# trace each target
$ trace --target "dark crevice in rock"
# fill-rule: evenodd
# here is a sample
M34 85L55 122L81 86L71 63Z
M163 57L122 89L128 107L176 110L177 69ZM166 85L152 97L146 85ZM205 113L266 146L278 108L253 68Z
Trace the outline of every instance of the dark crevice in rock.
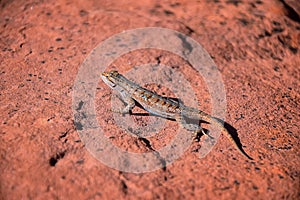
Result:
M50 158L49 161L50 166L54 167L60 159L61 159L65 156L65 152L60 152Z
M290 19L299 23L300 21L300 17L298 12L297 14L297 12L293 7L293 6L289 4L284 0L280 0L280 2L282 2L287 12L287 17L291 18Z

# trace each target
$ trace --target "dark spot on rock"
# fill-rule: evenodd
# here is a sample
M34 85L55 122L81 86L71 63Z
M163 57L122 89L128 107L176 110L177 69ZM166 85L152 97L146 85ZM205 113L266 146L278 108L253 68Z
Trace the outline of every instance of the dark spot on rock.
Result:
M125 44L119 44L119 47L127 47L129 45Z
M189 26L185 24L184 25L188 32L187 31L187 35L190 35L196 31Z
M264 33L265 36L270 37L272 35L269 31L265 30Z
M278 71L277 72L279 71L279 67L277 66L275 66L273 67L274 71Z
M160 57L161 59L162 55L160 55L156 57L155 58L157 62L157 64L158 66L161 62Z
M18 88L21 88L25 86L26 85L22 83L18 85Z
M86 26L87 26L91 23L87 22L83 22L82 24Z
M275 33L280 33L284 31L284 29L279 27L276 27L272 29L272 32Z
M172 7L176 7L180 5L182 5L178 2L174 3L171 3L170 6Z
M141 137L138 139L141 140L146 146L148 148L154 151L153 147L151 145L150 141L148 139Z
M297 54L298 50L298 48L290 46L289 45L289 49L293 52L291 53Z
M174 13L172 11L168 10L164 10L164 13L167 15L174 15Z
M236 180L234 182L235 185L240 185L240 182Z
M181 34L177 34L177 35L182 42L182 46L187 49L189 53L192 52L193 48L191 44L187 41L187 37Z
M55 41L59 42L63 40L61 38L57 38L56 37Z
M88 12L84 10L80 10L79 15L82 17L87 15L88 13Z
M53 157L51 157L49 161L50 166L55 166L57 162L57 159Z
M78 164L83 164L84 163L84 159L81 159L75 162Z
M124 180L121 180L121 184L122 190L124 193L125 194L129 193L128 192L128 187Z
M275 21L271 22L274 24L272 25L279 26L281 25L280 22Z
M159 4L156 4L155 7L156 8L160 8L163 7Z
M287 12L285 13L287 13L287 17L288 17L292 20L299 23L300 21L300 17L295 8L293 8L292 4L290 4L284 0L280 0L280 2L282 2Z
M83 130L83 125L79 122L74 122L74 125L77 130Z
M239 0L227 0L226 3L228 4L232 4L236 6L238 6L239 3L243 3Z
M222 190L227 190L231 188L228 186L224 187L219 189Z
M70 131L70 129L62 133L59 137L59 139L66 137L67 135Z
M59 152L61 153L57 153L54 157L53 155L49 160L50 167L51 166L53 167L57 164L58 160L62 159L65 155L65 152Z
M272 52L270 56L275 60L282 61L282 58L278 57Z
M241 25L247 26L249 23L250 22L246 19L243 18L238 20L243 24Z
M78 108L76 108L77 111L81 110L84 103L83 101L80 101L78 105Z

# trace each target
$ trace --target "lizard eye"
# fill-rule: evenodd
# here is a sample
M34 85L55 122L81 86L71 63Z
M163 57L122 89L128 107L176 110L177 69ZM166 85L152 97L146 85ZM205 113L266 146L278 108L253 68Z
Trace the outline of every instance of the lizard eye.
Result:
M116 70L110 72L110 76L115 76L115 77L119 74L118 71L114 71Z

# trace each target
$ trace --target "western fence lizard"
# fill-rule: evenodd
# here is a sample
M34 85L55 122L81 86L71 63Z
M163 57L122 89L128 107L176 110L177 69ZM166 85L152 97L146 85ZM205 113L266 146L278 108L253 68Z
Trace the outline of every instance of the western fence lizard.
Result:
M132 109L138 104L145 110L152 114L165 118L175 120L188 130L194 130L196 133L196 137L200 131L211 138L211 136L205 133L199 124L188 124L185 119L185 118L204 121L215 125L219 128L225 133L227 137L243 155L250 159L253 159L247 155L224 126L221 120L210 115L200 110L186 106L182 103L174 100L170 98L161 96L153 92L148 90L129 80L115 70L108 72L103 72L101 77L104 82L113 89L118 91L120 93L123 100L127 105L124 109L120 111L115 111L124 114L130 114Z

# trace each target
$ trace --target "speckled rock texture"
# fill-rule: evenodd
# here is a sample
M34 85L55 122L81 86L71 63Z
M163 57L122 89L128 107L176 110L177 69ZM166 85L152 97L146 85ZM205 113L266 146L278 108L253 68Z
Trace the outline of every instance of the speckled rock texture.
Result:
M300 117L300 61L299 46L300 42L299 3L295 0L252 0L154 1L150 0L134 1L91 1L79 0L75 1L1 0L0 5L0 94L1 101L0 112L0 199L300 199L300 153L299 149ZM164 168L151 172L138 174L122 172L108 167L93 157L85 147L75 128L72 107L73 86L79 67L91 51L101 42L113 35L126 30L145 27L162 27L172 29L187 35L202 45L214 60L223 78L227 102L226 121L238 130L238 136L245 150L255 160L250 160L239 154L226 137L222 134L217 144L206 157L199 159L196 150L199 144L195 143L176 161ZM114 145L131 152L147 152L166 144L178 126L175 121L168 121L160 135L145 141L127 134L116 126L110 112L105 112L110 106L111 90L99 80L95 102L99 123L105 127L106 133ZM119 71L124 72L135 66L148 63L158 63L173 67L183 73L191 83L201 103L199 109L209 112L210 101L205 86L197 84L193 69L184 60L168 52L157 50L140 50L120 57L113 63ZM145 124L151 116L134 116L136 123ZM167 88L151 85L151 89L173 95Z

